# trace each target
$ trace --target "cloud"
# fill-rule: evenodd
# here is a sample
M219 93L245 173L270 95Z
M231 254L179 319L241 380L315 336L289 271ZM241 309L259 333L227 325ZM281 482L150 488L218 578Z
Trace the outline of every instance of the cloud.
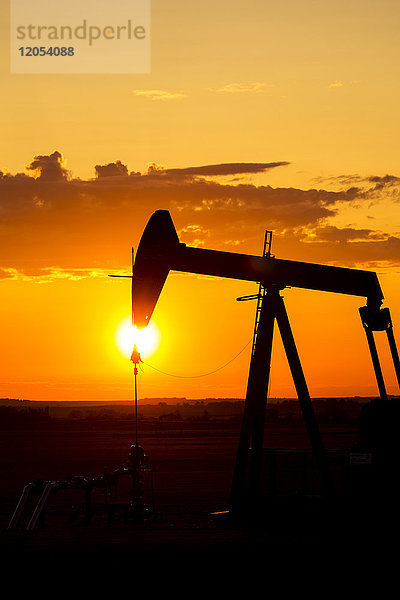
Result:
M180 240L185 243L191 246L195 247L204 246L206 239L210 237L210 231L204 228L198 224L189 224L182 228L177 232Z
M276 167L289 165L291 163L284 161L279 162L263 163L227 163L212 165L207 165L195 167L180 168L172 169L165 169L164 171L168 176L179 177L195 176L198 175L205 177L254 173L261 173Z
M375 184L373 188L368 190L368 195L371 197L376 197L377 194L380 195L380 193L384 192L386 196L390 196L395 201L400 201L400 178L392 175L386 175L384 176L371 176L367 179L368 183L372 183Z
M374 175L366 176L362 176L355 174L331 176L321 176L313 180L318 184L336 188L340 187L357 186L360 197L362 194L364 198L379 199L385 196L390 198L396 202L400 202L400 177L388 174L381 176Z
M223 183L215 179L221 175L267 171L288 162L234 163L170 169L152 163L144 173L132 172L119 160L95 167L96 178L84 180L74 178L64 167L61 152L52 154L36 156L27 170L36 177L21 173L0 176L0 279L22 276L44 281L64 277L90 277L122 269L129 263L129 248L136 244L152 212L160 208L169 210L184 242L193 245L225 250L230 246L240 252L259 253L265 229L273 229L277 247L276 254L283 258L349 264L382 260L400 263L399 238L370 229L334 228L329 220L337 215L343 205L370 202L362 188L352 185L336 192L321 188L304 190L292 187L275 188L265 185ZM374 187L378 184L390 185L394 176L388 181L370 181L369 185Z
M378 232L370 229L358 229L350 227L340 228L330 225L326 225L326 226L315 228L312 233L312 238L314 238L318 241L326 241L340 243L354 242L364 240L372 241L381 240L388 238L382 232Z
M120 160L117 160L116 162L105 165L95 165L96 176L99 178L103 177L118 176L124 176L128 175L128 169L126 165L122 164Z
M338 88L343 87L343 83L340 81L337 81L333 82L327 87L332 88Z
M4 269L0 268L0 280L2 279L6 279L13 278L13 274L12 270L8 269Z
M272 84L268 84L260 82L255 82L251 83L234 83L228 84L222 87L215 90L216 92L229 93L229 94L236 93L259 93L265 91L265 87L273 87Z
M339 228L328 226L305 230L289 231L278 238L277 245L283 247L285 252L293 256L282 256L282 258L292 258L297 255L298 260L310 262L319 262L373 270L396 267L400 266L400 237L386 234L371 230L348 228Z
M188 94L183 92L173 92L164 90L154 89L152 90L134 90L134 95L148 98L154 101L161 100L178 100L184 98L188 96Z
M68 178L69 173L65 168L63 164L64 161L61 152L56 151L48 156L39 155L35 156L33 161L26 167L28 171L32 171L37 177L45 181L60 181Z
M50 283L59 280L77 281L83 279L91 278L106 277L110 274L119 274L118 270L111 269L109 273L105 273L104 270L84 269L72 269L52 267L46 267L42 268L38 266L28 268L22 267L19 269L14 268L0 269L0 279L11 279L28 282L33 281L40 283Z

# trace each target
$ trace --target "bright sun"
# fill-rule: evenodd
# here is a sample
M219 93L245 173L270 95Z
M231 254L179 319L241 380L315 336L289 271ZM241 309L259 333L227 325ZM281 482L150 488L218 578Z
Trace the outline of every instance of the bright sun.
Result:
M138 329L132 325L131 316L128 316L120 322L117 328L115 336L116 344L121 354L127 358L130 358L135 343L143 359L146 359L154 353L158 346L160 341L160 333L156 325L152 321L145 329Z

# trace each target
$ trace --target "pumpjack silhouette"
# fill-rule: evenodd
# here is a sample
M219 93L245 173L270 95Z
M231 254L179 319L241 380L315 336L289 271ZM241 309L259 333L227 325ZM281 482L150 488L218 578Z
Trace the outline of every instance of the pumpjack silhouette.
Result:
M267 232L263 256L257 256L190 247L180 242L169 211L159 209L151 217L142 235L136 255L132 283L132 294L134 322L138 328L147 327L169 272L173 270L204 275L258 282L260 291L256 296L244 297L238 300L257 298L256 320L245 404L230 495L230 506L233 514L241 514L250 505L254 505L260 493L260 479L263 451L264 427L274 328L276 321L280 332L316 463L319 471L324 495L329 498L334 492L334 486L326 451L324 447L281 291L288 287L295 287L357 296L366 298L366 303L359 311L366 336L379 391L378 411L389 403L374 337L376 331L386 331L397 380L400 387L400 365L389 308L381 308L383 296L376 272L288 260L277 259L270 254L272 232ZM374 428L374 418L363 429ZM388 409L388 420L393 411Z

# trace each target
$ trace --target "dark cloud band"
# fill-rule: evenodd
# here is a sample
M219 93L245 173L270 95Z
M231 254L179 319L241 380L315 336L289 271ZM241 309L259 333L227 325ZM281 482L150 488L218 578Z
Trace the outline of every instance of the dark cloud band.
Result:
M74 179L65 166L61 153L57 151L49 155L37 155L27 168L30 174L0 175L0 278L9 278L10 269L43 273L43 269L92 270L117 268L125 263L127 249L137 241L151 213L161 208L170 210L185 243L226 249L228 243L240 252L258 253L264 229L274 229L278 256L303 260L355 264L366 261L379 260L400 264L399 238L372 229L340 228L332 226L328 220L338 214L343 205L356 202L359 207L368 199L368 191L353 186L341 191L318 189L303 190L291 187L276 188L248 183L239 185L207 178L223 175L264 172L288 162L252 163L230 163L178 169L167 169L153 165L143 174L130 171L120 160L95 167L96 177L88 180ZM370 185L374 187L381 182L371 178Z

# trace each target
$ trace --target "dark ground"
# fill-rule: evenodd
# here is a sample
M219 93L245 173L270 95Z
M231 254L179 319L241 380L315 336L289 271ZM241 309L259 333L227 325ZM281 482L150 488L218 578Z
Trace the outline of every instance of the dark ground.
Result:
M239 524L211 522L209 513L227 508L240 424L221 421L141 424L140 441L148 454L154 469L156 518L143 525L118 521L110 524L102 511L93 517L91 525L84 524L81 519L71 525L66 524L73 505L77 506L84 500L81 492L66 490L50 496L44 525L29 533L24 529L34 507L29 503L17 530L7 531L7 525L23 487L27 482L39 479L50 480L64 479L69 475L101 475L105 466L112 470L125 461L134 438L131 426L125 422L101 422L89 424L84 421L53 420L47 424L11 428L0 432L0 478L2 490L0 504L1 547L10 557L27 558L73 556L91 557L102 554L127 557L142 556L166 558L173 555L219 557L234 556L287 556L291 553L317 553L322 549L343 552L355 551L368 553L377 541L392 536L392 521L380 513L371 519L371 505L359 500L344 503L342 494L328 505L319 499L318 476L310 470L310 456L300 451L310 447L303 425L273 427L266 430L264 447L297 449L297 453L276 454L278 499L264 503L259 512L251 510L253 522ZM335 476L340 489L347 475L348 452L357 437L356 426L330 424L322 428L323 439L335 465ZM264 491L271 492L271 477L267 473L264 477Z

